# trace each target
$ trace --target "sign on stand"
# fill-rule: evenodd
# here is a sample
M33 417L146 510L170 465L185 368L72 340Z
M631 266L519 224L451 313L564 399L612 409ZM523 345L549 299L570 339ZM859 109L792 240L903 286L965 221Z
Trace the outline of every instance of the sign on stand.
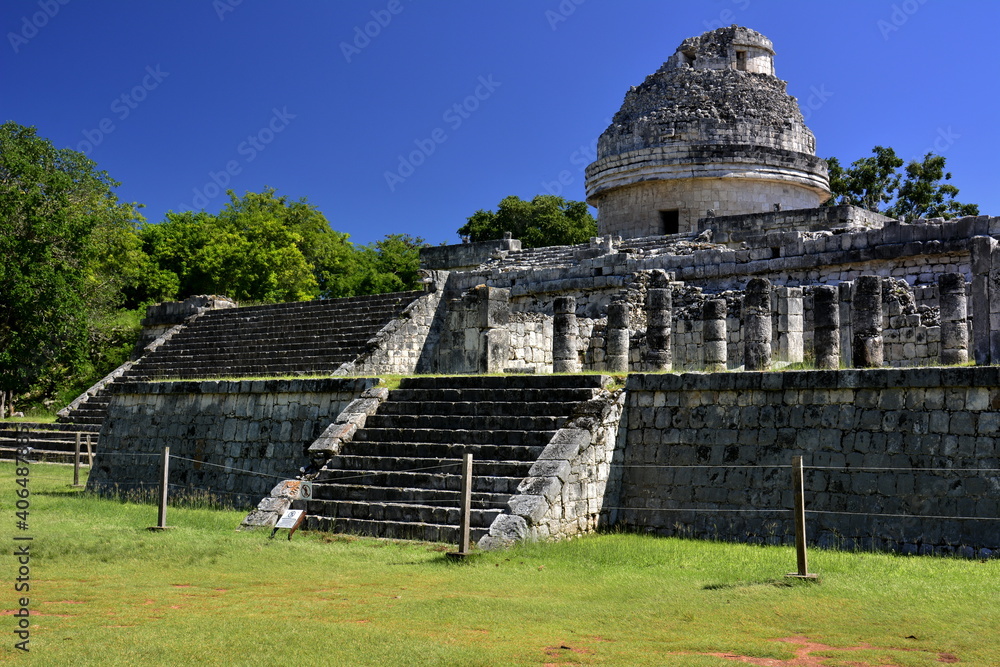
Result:
M275 525L270 537L272 540L279 529L289 529L288 540L291 540L292 536L302 523L305 517L305 510L286 510Z

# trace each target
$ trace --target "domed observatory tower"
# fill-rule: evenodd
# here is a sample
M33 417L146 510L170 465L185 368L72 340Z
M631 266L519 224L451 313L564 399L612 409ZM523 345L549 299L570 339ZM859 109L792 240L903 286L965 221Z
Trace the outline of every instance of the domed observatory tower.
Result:
M772 42L756 31L734 25L685 40L663 66L637 87L631 87L613 121L598 140L597 160L586 169L587 202L598 209L599 233L630 237L693 232L700 218L817 207L830 196L826 162L815 156L815 138L806 125L795 99L787 94L785 82L775 77Z

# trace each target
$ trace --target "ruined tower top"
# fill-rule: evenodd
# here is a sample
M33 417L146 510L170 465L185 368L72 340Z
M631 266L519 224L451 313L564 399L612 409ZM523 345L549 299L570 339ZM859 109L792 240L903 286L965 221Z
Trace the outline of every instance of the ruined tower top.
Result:
M754 30L734 25L684 40L663 65L640 84L629 89L620 108L598 142L597 161L587 169L587 200L599 209L600 232L633 236L692 231L699 218L814 207L830 196L825 162L815 157L815 138L807 127L796 100L787 94L785 82L774 76L774 51L771 41Z
M700 36L689 38L683 41L673 56L665 63L664 68L676 68L689 67L695 69L728 69L774 75L773 53L773 43L761 34L751 29L735 25L704 33Z

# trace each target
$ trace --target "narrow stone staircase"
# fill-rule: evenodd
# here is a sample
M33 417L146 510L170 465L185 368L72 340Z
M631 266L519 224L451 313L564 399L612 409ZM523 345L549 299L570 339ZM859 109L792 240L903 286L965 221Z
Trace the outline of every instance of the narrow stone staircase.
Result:
M460 513L461 457L465 452L473 453L472 540L484 536L494 518L505 510L507 502L553 435L573 412L574 406L597 395L609 379L604 376L471 376L406 378L389 397L336 456L329 460L314 482L313 498L306 507L310 529L404 539L457 542Z

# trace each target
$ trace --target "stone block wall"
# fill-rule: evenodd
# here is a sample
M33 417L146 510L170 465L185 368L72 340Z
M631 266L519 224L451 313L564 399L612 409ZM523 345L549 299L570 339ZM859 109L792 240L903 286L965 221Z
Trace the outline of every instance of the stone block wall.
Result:
M630 375L623 424L625 435L619 525L634 530L753 542L790 543L793 539L790 457L804 456L808 542L846 548L881 548L913 553L968 553L1000 547L1000 472L1000 367L955 367L937 368L709 374Z
M371 378L330 379L264 380L147 383L126 382L114 383L112 398L101 432L101 446L88 481L88 489L102 493L157 489L163 447L170 446L171 455L191 460L171 460L170 481L180 491L185 488L212 493L237 506L254 506L281 479L293 479L309 461L305 451L349 403L379 381Z

